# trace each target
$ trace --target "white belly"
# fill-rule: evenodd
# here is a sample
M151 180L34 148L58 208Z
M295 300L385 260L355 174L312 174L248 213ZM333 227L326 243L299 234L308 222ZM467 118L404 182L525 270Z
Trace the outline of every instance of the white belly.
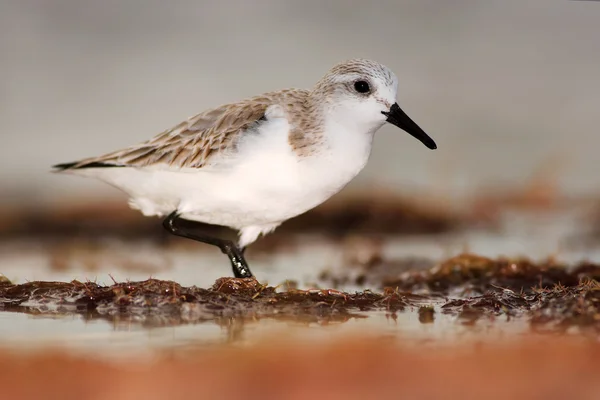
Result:
M216 159L213 166L196 170L173 171L162 168L149 169L113 168L98 170L97 176L130 194L132 207L140 209L145 215L165 215L177 209L187 219L239 229L250 226L276 225L302 213L320 204L342 189L364 167L370 152L372 135L333 142L324 151L305 157L299 157L291 148L288 142L289 127L285 119L280 119L258 134L250 135L241 143L236 153Z

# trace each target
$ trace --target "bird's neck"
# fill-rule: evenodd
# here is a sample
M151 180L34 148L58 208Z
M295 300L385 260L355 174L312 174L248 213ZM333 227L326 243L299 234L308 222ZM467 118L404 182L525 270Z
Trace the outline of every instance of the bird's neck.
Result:
M309 94L302 105L302 111L289 116L290 129L289 136L289 142L293 150L299 155L304 156L308 156L315 153L321 147L325 140L325 133L326 109L322 103L317 101Z

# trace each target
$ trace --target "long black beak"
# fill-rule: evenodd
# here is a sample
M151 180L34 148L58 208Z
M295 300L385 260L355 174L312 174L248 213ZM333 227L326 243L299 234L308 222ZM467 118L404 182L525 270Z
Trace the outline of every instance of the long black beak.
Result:
M386 121L402 129L423 143L427 147L432 150L437 148L437 146L433 139L431 138L414 122L404 113L397 103L394 103L391 107L389 112L382 111L382 114L388 117Z

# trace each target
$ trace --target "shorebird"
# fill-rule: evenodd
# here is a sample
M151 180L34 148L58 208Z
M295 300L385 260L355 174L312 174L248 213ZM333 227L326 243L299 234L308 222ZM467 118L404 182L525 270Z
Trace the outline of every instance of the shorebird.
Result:
M394 73L382 64L366 59L353 59L334 66L310 89L289 89L271 92L205 111L190 118L142 143L101 156L55 165L55 172L68 172L99 179L128 193L130 206L148 216L164 216L163 227L172 234L217 246L230 260L235 278L253 277L243 251L262 234L269 233L286 220L299 215L322 203L345 187L364 167L370 155L374 133L387 122L400 128L419 140L430 149L436 149L436 144L422 129L405 114L396 101L398 81ZM239 231L238 243L210 236L181 226L180 219L230 227Z

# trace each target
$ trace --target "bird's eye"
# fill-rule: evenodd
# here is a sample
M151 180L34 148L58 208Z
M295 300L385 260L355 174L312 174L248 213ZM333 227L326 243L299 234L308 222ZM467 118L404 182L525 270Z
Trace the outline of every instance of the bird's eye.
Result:
M364 81L361 80L354 83L354 89L359 93L367 93L370 91L370 87L368 82Z

